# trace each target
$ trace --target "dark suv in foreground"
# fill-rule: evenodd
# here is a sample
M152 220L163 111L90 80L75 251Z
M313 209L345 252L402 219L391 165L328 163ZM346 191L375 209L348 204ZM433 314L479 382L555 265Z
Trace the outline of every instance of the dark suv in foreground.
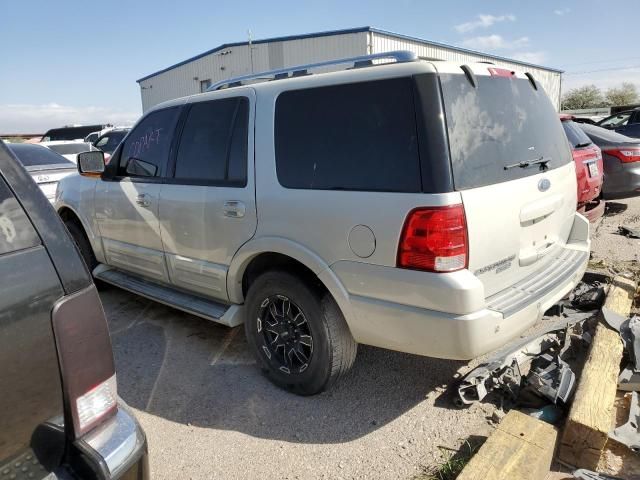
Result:
M118 398L114 362L108 328L97 291L79 254L59 218L30 176L1 141L0 143L0 479L79 478L142 480L148 478L147 448L144 433L126 405Z

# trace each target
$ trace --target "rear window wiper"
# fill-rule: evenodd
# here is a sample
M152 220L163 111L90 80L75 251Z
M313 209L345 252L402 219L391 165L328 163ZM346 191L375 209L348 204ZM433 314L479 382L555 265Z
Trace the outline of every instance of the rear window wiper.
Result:
M581 148L586 147L592 144L593 143L590 142L586 143L580 143L574 146L574 148Z
M523 169L533 165L540 165L540 170L545 170L548 168L547 165L551 160L551 158L545 158L542 156L535 160L527 160L512 164L504 166L504 170L507 170L518 167Z

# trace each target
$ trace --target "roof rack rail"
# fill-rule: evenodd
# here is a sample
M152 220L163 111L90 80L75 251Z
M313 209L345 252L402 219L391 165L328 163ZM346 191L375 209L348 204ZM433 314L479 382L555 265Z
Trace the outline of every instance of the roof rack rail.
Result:
M402 63L418 61L419 59L416 53L405 50L395 51L333 60L285 68L230 78L216 83L210 86L206 91L213 91L240 86L245 82L254 80L259 81L268 81L308 75L310 69L338 65L351 64L351 68L359 68L374 65L373 61L387 59L395 60L395 63Z

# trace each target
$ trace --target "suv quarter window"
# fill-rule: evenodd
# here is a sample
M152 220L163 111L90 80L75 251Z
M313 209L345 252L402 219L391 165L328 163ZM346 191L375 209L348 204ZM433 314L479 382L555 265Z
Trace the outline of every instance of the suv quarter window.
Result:
M249 110L249 100L245 97L234 97L195 103L189 106L178 144L175 164L174 183L228 186L233 187L245 187L247 179L247 153Z
M37 246L41 244L40 239L34 228L24 211L4 180L0 176L0 255L1 255Z
M123 145L119 161L117 175L123 177L161 177L165 175L173 136L181 108L177 107L171 107L160 110L153 111L141 120L139 124L130 132Z
M274 133L277 176L281 185L287 188L304 189L368 191L407 192L420 192L422 188L412 78L397 78L288 91L281 93L276 100Z

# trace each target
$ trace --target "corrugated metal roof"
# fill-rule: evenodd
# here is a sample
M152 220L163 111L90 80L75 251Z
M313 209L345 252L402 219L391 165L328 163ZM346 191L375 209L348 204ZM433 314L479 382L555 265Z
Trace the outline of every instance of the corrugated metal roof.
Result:
M439 47L458 51L476 55L480 55L502 61L506 61L526 66L534 67L559 73L563 73L563 70L547 67L500 56L485 53L432 41L384 30L369 26L355 28L312 33L252 40L251 44L258 44L298 40L300 39L349 34L353 33L372 32L386 35ZM242 46L249 45L248 41L241 42L226 43L180 62L138 79L138 83L203 57L231 47Z

